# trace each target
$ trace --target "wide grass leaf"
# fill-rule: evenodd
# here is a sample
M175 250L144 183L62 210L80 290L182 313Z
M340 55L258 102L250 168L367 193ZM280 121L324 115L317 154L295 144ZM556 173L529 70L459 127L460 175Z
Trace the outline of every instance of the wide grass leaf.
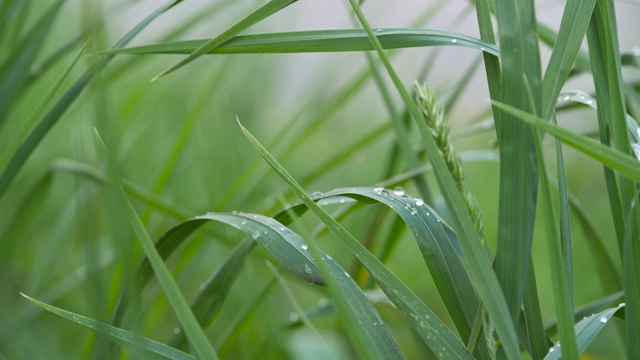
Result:
M337 30L323 30L292 32L272 33L238 36L232 38L216 47L204 52L210 54L285 53L370 51L374 50L364 30L360 29L339 29ZM498 48L494 45L472 37L452 32L427 29L395 28L380 28L376 30L376 35L384 49L394 49L433 46L458 46L474 48L496 56L500 56ZM208 40L188 40L163 43L105 51L104 54L182 54L191 53L205 45Z
M190 355L161 343L149 339L128 331L92 319L87 317L58 308L39 301L24 294L22 294L25 298L41 308L88 328L94 330L107 336L115 342L125 347L132 349L140 349L155 353L170 359L180 360L195 359Z

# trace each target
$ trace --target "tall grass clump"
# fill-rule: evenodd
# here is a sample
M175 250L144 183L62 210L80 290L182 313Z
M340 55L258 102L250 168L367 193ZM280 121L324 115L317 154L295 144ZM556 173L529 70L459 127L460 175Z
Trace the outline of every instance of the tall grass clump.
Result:
M634 28L625 15L639 12L637 4L600 0L573 0L544 6L531 0L415 3L385 5L349 0L336 9L334 4L288 0L252 1L84 2L7 0L0 7L0 285L0 358L123 358L215 359L219 358L388 359L540 359L617 358L640 359L640 213L636 205L640 192L640 98L638 78L639 48L627 40ZM325 19L341 25L317 27L322 9L341 15ZM560 16L552 27L549 7Z

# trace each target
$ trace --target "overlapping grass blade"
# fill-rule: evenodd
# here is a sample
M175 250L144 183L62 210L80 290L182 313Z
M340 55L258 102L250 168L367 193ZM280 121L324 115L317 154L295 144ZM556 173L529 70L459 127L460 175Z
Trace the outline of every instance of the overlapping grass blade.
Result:
M0 126L2 126L6 116L20 94L30 74L31 69L40 50L44 44L46 38L55 20L64 0L59 0L54 3L49 8L35 24L31 30L22 38L17 43L18 45L12 49L10 54L0 66Z
M598 142L584 136L571 132L571 131L547 122L540 118L510 106L494 101L494 105L515 116L519 119L533 125L538 128L551 134L572 147L600 162L604 165L619 172L632 180L640 182L640 165L637 160L626 154L603 145Z
M541 142L540 135L537 131L534 135L534 143L538 165L540 188L540 204L545 215L546 236L550 267L556 317L557 317L560 340L563 344L561 352L564 357L570 359L577 359L579 355L574 328L573 314L574 310L570 276L573 272L567 267L573 263L565 264L565 256L562 242L553 204Z
M517 322L524 295L531 250L536 206L537 178L532 129L526 124L515 121L507 113L496 119L496 126L500 157L500 181L498 235L498 243L495 262L496 272L506 298L513 321ZM499 95L501 101L517 108L540 114L541 100L541 66L536 31L535 7L532 0L515 2L509 1L496 1L496 18L498 26L501 48L509 51L502 51L501 64L502 73Z
M244 232L264 248L285 267L298 276L312 283L325 284L316 261L309 250L310 244L306 244L302 238L274 219L256 214L247 214L209 213L181 223L165 233L157 243L158 252L165 258L170 254L192 233L207 222L216 221L230 225ZM373 353L382 358L403 358L386 326L362 291L328 255L316 250L317 256L328 264L331 276L335 279L346 296L352 311L365 330L375 348ZM243 243L216 275L217 283L211 282L205 286L192 307L203 327L209 324L224 299L224 294L237 274L239 263L253 247L249 244ZM141 286L147 283L153 274L146 260L140 268L138 278Z
M614 314L625 305L621 304L617 307L611 308L583 319L575 325L576 340L578 345L579 352L582 353L601 331ZM560 359L561 355L565 355L563 351L561 353L560 349L564 349L565 343L558 343L549 349L548 355L543 359L550 360Z
M122 186L115 170L112 166L111 158L104 143L96 132L96 137L99 146L105 156L109 161L111 176L111 192L132 227L147 258L159 282L161 287L184 330L191 346L197 357L205 359L216 359L218 358L212 346L191 310L188 304L167 267L164 263L162 258L129 200Z
M230 37L224 42L200 54L233 54L331 52L374 51L366 32L361 29L338 29L336 30L322 30L258 34ZM384 49L398 49L431 46L459 46L477 49L499 57L499 51L495 45L483 41L469 36L453 32L428 29L394 28L377 28L375 34ZM201 48L206 44L208 40L189 40L185 41L172 42L109 50L103 54L130 54L134 55L157 54L187 54Z
M156 76L152 81L156 80L165 75L178 69L194 60L200 56L214 49L248 28L283 9L298 0L272 0L253 12L232 26L216 37L199 45L191 51L187 51L191 54L168 69Z
M505 299L495 274L492 269L491 260L487 247L482 243L479 235L476 231L473 221L468 213L462 197L443 159L439 154L437 146L428 127L424 121L418 108L401 81L387 57L383 49L355 0L349 0L352 7L363 27L366 31L373 46L380 57L418 128L426 151L432 164L442 192L452 216L454 228L459 237L465 256L465 260L472 282L491 318L508 356L515 359L520 358L520 353L514 325L511 320Z
M598 112L601 136L604 142L623 154L632 154L627 122L627 115L622 77L616 15L613 1L607 0L598 2L594 12L588 33L589 52L591 56L592 70L598 103ZM623 223L618 219L615 223L619 249L623 265L623 282L625 291L626 311L626 334L629 339L640 339L640 233L640 208L636 206L637 198L638 184L630 179L618 176L617 181L610 176L607 179L610 202L614 216L623 216ZM632 358L640 358L640 343L635 341L627 341L627 357Z
M435 352L445 356L451 356L462 359L468 359L472 358L463 345L446 327L425 304L376 258L339 224L314 202L291 176L246 129L240 125L242 130L261 155L281 178L286 182L303 202L327 227L330 231L364 265L390 299L409 321L412 327L425 343Z
M91 319L87 317L64 310L41 302L26 295L22 294L25 298L43 309L107 336L113 341L124 347L132 349L139 349L151 352L162 356L169 359L180 360L189 360L194 359L194 357L171 347L128 331Z
M553 50L542 83L542 110L541 117L545 119L549 117L556 104L557 98L576 60L586 33L587 29L596 0L570 0L566 2L562 20L553 48Z
M48 132L57 122L76 99L95 75L110 62L113 56L106 56L95 62L71 87L49 111L43 118L39 124L35 126L13 155L0 175L0 197L1 199L13 181L24 164L31 154ZM159 16L182 0L173 0L159 8L148 16L131 30L114 45L114 48L120 48L124 46L150 23Z

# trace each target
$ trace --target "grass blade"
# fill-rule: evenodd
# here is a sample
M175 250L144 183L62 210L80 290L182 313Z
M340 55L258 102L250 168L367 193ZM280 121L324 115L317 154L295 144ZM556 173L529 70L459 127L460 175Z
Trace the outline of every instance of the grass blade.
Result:
M113 194L116 198L121 209L128 219L135 233L144 252L148 259L161 287L176 315L182 325L191 346L197 357L204 359L217 359L217 355L188 305L184 297L154 244L129 200L118 178L113 174ZM96 132L96 137L100 147L107 159L111 159L104 144ZM113 173L116 170L110 167L110 169Z
M591 139L572 132L568 130L547 122L542 119L513 107L494 101L493 105L498 107L524 121L538 128L551 134L565 143L598 161L608 167L621 173L630 179L640 182L640 165L637 160L628 155L605 146Z
M298 0L272 0L247 16L216 37L203 43L189 53L190 55L176 64L161 73L152 79L152 82L178 69L194 60L204 54L219 46L238 34L257 23L274 14Z
M71 87L43 118L39 124L35 126L13 155L0 175L0 197L1 199L33 151L38 145L49 131L57 122L76 99L96 74L109 63L113 56L106 56L93 64ZM122 38L117 42L114 48L119 48L124 46L150 23L163 13L181 1L182 0L173 0L159 8L148 16L131 30Z
M425 149L434 168L437 179L446 202L452 215L454 228L460 239L469 273L475 287L495 326L496 331L509 357L516 359L521 357L515 329L511 320L505 299L492 267L490 255L486 246L482 242L473 222L466 208L463 198L447 168L446 164L439 154L437 146L417 106L402 83L371 28L355 0L348 0L363 27L366 31L373 46L380 57L403 100L411 116L414 120L420 132Z
M133 333L65 310L43 303L24 294L20 294L25 298L36 305L48 311L88 328L96 331L109 337L111 340L131 349L141 349L158 354L166 358L177 360L190 360L195 358L190 355L168 346Z
M323 30L292 32L272 33L238 36L229 39L225 42L200 54L241 54L264 53L286 53L371 51L375 50L372 46L365 31L361 29L342 29L338 30ZM396 49L431 46L456 46L474 48L495 56L500 56L499 51L496 46L475 38L454 32L426 29L396 28L377 28L375 33L384 49ZM208 42L207 40L190 40L186 41L171 42L105 51L104 54L130 54L134 55L155 54L182 54L191 53L204 47Z
M16 43L20 44L11 50L11 55L0 65L0 126L2 125L8 112L20 94L29 77L31 68L51 28L64 1L65 0L57 0L43 15L28 33Z
M471 359L472 357L466 350L464 346L446 327L425 304L421 301L381 263L350 234L311 199L295 180L268 152L249 131L240 124L241 128L245 135L274 170L292 189L303 202L327 227L332 234L342 242L349 250L368 270L391 300L403 314L411 324L413 328L428 346L437 353L463 359Z
M575 325L576 340L577 340L579 351L581 354L600 332L615 313L626 305L622 303L617 307L608 309L592 316L586 317ZM548 355L543 359L550 360L560 359L563 354L559 349L564 349L564 346L561 347L559 342L549 349Z

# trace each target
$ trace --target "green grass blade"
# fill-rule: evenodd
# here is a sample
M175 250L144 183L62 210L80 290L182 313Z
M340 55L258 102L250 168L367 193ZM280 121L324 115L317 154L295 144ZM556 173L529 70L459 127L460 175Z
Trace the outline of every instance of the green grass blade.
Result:
M526 337L528 344L528 349L533 359L541 359L547 352L549 347L542 319L541 310L538 297L538 291L533 262L531 261L523 302L523 310L524 324L520 324L520 326L524 325L526 329Z
M640 165L637 160L628 155L605 146L596 141L547 122L542 119L510 106L494 101L494 105L515 116L519 119L533 125L539 129L551 134L565 143L598 161L608 167L621 173L630 179L640 182Z
M125 347L133 349L142 349L162 356L169 359L180 360L188 360L195 358L190 355L168 346L141 336L137 334L100 322L81 315L70 312L44 303L30 297L24 294L20 294L25 298L36 305L50 312L107 336L113 341L118 343Z
M580 352L581 354L595 338L605 326L614 314L625 305L621 304L617 307L608 309L597 314L585 318L576 324L575 327L576 338ZM548 355L543 359L548 360L553 360L560 359L561 355L565 355L563 351L559 351L560 349L564 350L565 344L558 343L549 349Z
M30 74L31 69L39 52L55 20L64 0L58 0L47 10L28 33L23 38L18 41L18 46L12 49L10 55L0 66L0 126L2 126L6 116L20 94Z
M535 218L537 182L532 129L526 124L515 121L507 113L496 119L496 126L500 156L500 181L498 235L498 247L496 253L496 272L506 298L512 319L517 322L524 295L532 243L533 226ZM499 96L501 101L517 108L540 114L541 98L541 68L536 31L535 5L532 0L517 1L496 1L496 18L499 30L500 45L503 50L501 59L502 71Z
M366 32L361 29L341 29L337 30L323 30L292 32L272 33L238 36L231 38L216 47L203 52L199 55L212 54L295 53L320 52L336 52L369 51L374 50L369 40ZM499 49L494 45L475 38L454 32L426 29L396 28L379 28L374 31L384 49L398 49L431 46L456 46L474 48L495 56L500 56ZM208 40L189 40L156 44L105 51L104 54L130 54L134 55L155 54L187 54L201 48L206 44Z
M359 20L365 29L373 46L380 57L418 128L427 154L432 164L442 192L452 216L454 228L460 239L465 256L465 261L474 286L491 318L508 356L515 359L521 357L514 325L511 319L504 296L492 267L490 255L475 228L474 223L467 210L463 199L443 159L439 154L437 146L428 127L422 117L420 111L401 81L355 0L349 0L351 5Z
M556 104L557 98L574 64L585 36L587 29L596 0L569 0L566 4L559 30L554 44L553 49L549 63L545 72L542 84L542 110L541 117L545 119L549 117Z
M189 51L190 55L168 69L164 71L151 80L154 81L178 69L194 60L204 54L212 50L226 42L238 34L259 22L276 13L291 4L298 0L272 0L253 12L232 26L216 37L203 43L195 48L191 51Z
M552 285L556 317L558 318L558 326L560 338L562 345L561 352L564 357L570 359L578 359L579 355L574 326L573 313L574 313L570 274L571 273L564 260L565 256L562 246L561 238L558 227L546 169L540 137L539 133L534 133L534 142L538 164L540 188L540 205L546 217L545 222L547 233L547 245L549 253L549 260L551 272L551 281Z
M63 115L97 73L108 64L113 56L107 56L95 62L71 87L43 118L39 124L35 126L13 155L0 175L0 197L1 199L33 151L40 143L45 136ZM138 24L114 45L114 48L119 48L124 46L149 24L155 19L167 10L182 0L173 0L159 8Z
M466 350L464 346L446 327L425 304L421 301L396 277L350 234L311 199L295 180L268 152L248 130L240 125L242 130L261 155L281 178L286 182L309 209L327 226L329 230L367 269L390 299L399 309L411 324L413 328L428 346L437 353L463 359L471 359L472 357Z
M191 346L197 357L204 359L217 359L216 353L190 308L169 270L164 263L162 257L156 249L154 244L129 200L119 180L114 172L113 187L113 194L116 198L121 209L128 219L151 266L159 282L161 287L177 317L182 325ZM96 132L96 138L100 147L107 159L111 159L104 144ZM111 172L116 170L110 167Z
M192 302L191 308L194 314L203 328L208 328L218 315L227 295L242 269L242 266L246 257L254 247L256 243L252 239L248 239L238 244L217 271L206 281L201 286L199 292ZM187 345L183 330L181 331L171 339L169 344L180 349Z

